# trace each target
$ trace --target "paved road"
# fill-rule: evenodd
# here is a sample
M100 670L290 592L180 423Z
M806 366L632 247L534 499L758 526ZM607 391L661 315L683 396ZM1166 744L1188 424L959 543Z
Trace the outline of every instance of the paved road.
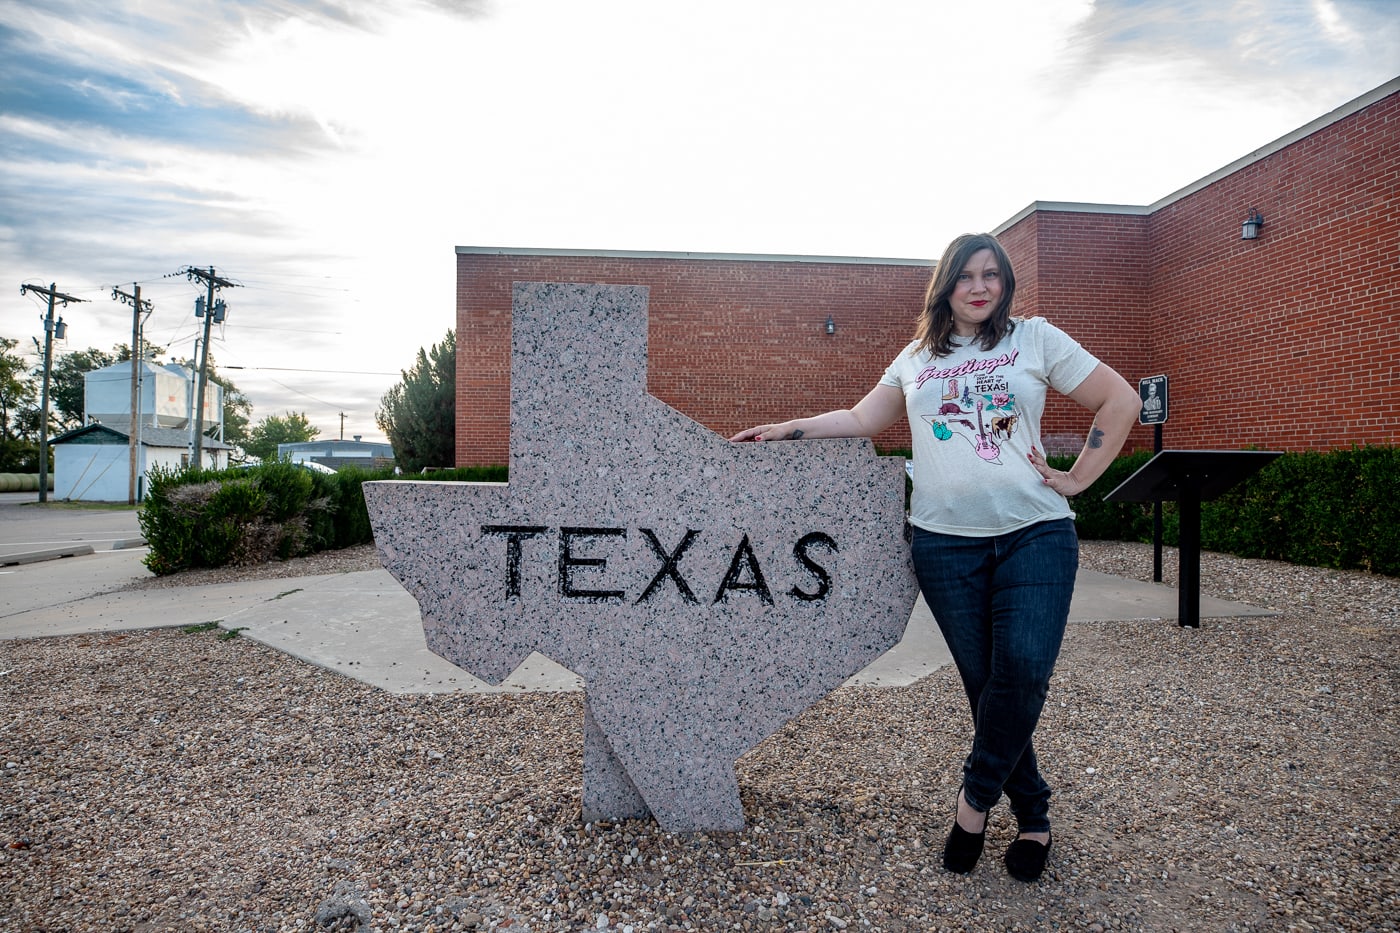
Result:
M54 502L39 505L37 492L22 493L0 493L0 556L40 551L78 544L88 544L96 551L111 550L116 543L139 538L141 534L135 509L123 507L119 509L85 508Z

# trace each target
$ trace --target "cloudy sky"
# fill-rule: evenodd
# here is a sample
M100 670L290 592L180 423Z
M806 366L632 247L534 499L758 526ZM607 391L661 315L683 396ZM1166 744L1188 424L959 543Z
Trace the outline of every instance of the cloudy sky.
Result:
M1395 0L772 0L394 0L0 0L0 336L42 340L42 299L19 295L21 283L49 285L92 302L61 309L70 331L57 353L130 342L131 312L109 296L138 282L154 304L146 336L176 358L194 354L196 285L177 273L194 264L240 283L222 293L230 312L211 343L217 363L254 400L254 417L304 411L325 437L353 434L382 438L373 421L379 400L417 353L453 328L456 245L933 258L960 231L991 229L1036 199L1147 205L1400 75L1400 21Z

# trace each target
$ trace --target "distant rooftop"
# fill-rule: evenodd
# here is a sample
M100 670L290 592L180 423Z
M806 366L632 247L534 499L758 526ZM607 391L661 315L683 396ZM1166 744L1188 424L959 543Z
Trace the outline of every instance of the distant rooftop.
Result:
M510 248L505 247L459 246L455 249L458 255L493 255L657 259L709 261L770 262L826 264L932 266L934 262L928 259L762 254L617 250L595 249Z

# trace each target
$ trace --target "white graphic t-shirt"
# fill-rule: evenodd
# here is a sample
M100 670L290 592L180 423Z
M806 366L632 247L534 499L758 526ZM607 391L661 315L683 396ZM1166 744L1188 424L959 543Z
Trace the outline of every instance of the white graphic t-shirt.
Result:
M1063 394L1073 391L1100 362L1058 327L1041 318L1017 319L1015 328L991 351L983 351L978 343L953 337L953 352L944 358L916 352L912 341L888 368L880 383L902 389L913 439L914 483L910 522L928 531L965 536L990 536L1007 533L1037 522L1074 516L1066 498L1046 486L1028 459L1032 446L1042 449L1040 429L1048 386Z

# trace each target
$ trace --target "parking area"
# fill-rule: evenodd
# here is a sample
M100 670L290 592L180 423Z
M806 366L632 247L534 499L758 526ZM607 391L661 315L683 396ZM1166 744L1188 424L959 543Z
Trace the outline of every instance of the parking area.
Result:
M114 546L142 537L135 507L93 507L55 502L39 504L37 492L0 493L0 558L10 556L84 544L91 546L94 551L111 550Z

